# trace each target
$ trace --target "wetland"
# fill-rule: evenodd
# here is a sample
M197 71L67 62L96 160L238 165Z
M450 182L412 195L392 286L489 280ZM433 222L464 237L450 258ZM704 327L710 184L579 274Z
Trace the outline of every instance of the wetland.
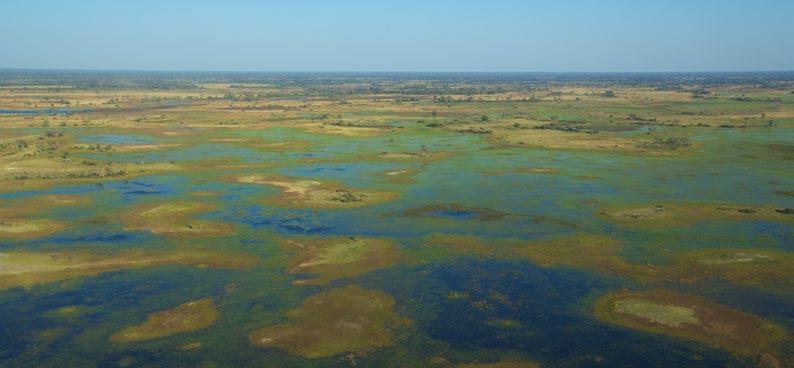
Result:
M54 78L52 73L0 70L0 315L0 366L7 367L666 367L794 367L794 73L597 74L333 73L163 73L144 78L122 72L72 73Z

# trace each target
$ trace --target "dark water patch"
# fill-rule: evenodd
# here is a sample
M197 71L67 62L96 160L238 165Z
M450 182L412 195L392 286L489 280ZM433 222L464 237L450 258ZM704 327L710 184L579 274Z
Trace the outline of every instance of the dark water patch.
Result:
M171 308L186 301L206 297L216 297L221 294L235 271L201 270L175 266L154 269L117 272L66 282L71 287L65 290L57 283L34 287L30 289L17 288L0 292L0 314L15 318L0 318L0 366L17 367L42 367L56 361L73 361L76 357L91 362L113 361L117 357L106 340L110 333L141 319L149 312ZM50 328L66 328L66 335L56 341L42 342L36 334ZM51 313L59 307L79 306L90 311L72 316L59 317ZM124 352L135 357L138 364L167 355L162 352L139 353L136 349ZM158 354L157 358L147 354Z
M397 167L401 167L399 163L352 162L341 164L330 164L326 163L297 166L289 166L278 171L286 176L307 178L314 180L326 179L340 182L357 187L364 185L363 183L373 178L376 173L391 170Z
M80 194L98 191L103 188L95 184L82 184L84 185L65 186L42 190L35 190L12 192L4 193L0 193L0 199L18 199L41 195L54 194Z
M679 287L683 292L697 294L725 305L772 320L790 331L794 331L794 301L789 293L779 290L766 290L756 287L737 285L721 279L710 279L699 285L684 285Z
M327 157L330 155L325 155L317 153L305 152L307 153L296 153L290 154L291 157L300 158L314 158Z
M342 166L334 166L328 167L322 166L320 167L316 167L312 169L308 169L304 171L307 173L316 173L328 171L337 172L344 172L349 170L346 167Z
M135 181L131 181L113 182L105 184L105 188L119 191L122 195L122 199L129 201L135 200L138 196L163 195L176 195L180 191L175 188L185 189L185 182L184 178L176 177L152 177L145 179L139 179ZM164 178L167 180L162 180Z
M432 211L428 212L428 216L433 217L442 217L454 219L467 220L475 220L480 219L479 213L475 211L469 210L455 210L451 209L449 210L442 210Z
M150 237L147 237L139 233L92 233L94 234L71 236L60 236L47 239L47 241L55 243L132 243L139 242Z
M251 186L237 186L232 188L232 190L238 193L245 194L254 194L258 193L258 188Z
M164 193L163 191L151 190L132 190L134 191L129 191L122 193L125 195L155 195Z
M485 207L467 207L458 203L443 203L441 204L431 204L427 205L384 214L387 217L395 216L412 217L446 218L456 220L496 221L512 215Z
M613 327L593 320L581 303L592 295L602 293L617 286L612 281L595 278L590 274L538 268L530 264L515 262L493 262L474 260L461 260L453 263L431 265L410 269L404 267L381 271L365 276L362 281L366 286L385 290L396 297L400 310L412 318L421 334L450 344L457 349L468 351L485 349L505 352L520 351L549 366L594 366L627 367L709 366L718 367L745 365L726 353L697 344Z
M120 181L97 181L96 183L65 186L60 186L48 189L23 191L4 193L0 193L0 199L18 199L41 195L62 194L81 194L111 190L115 190L120 192L132 200L137 195L136 191L161 192L159 194L173 195L178 193L174 188L185 188L185 180L183 177L171 176L150 176L152 177L139 178L135 181L130 181L126 180Z
M132 185L136 186L140 186L150 188L157 186L153 183L148 183L137 181L130 181L129 183Z
M221 195L219 198L224 201L227 202L233 202L238 201L242 198L238 195L232 194L224 194L226 195Z
M267 228L274 229L280 232L292 234L313 235L321 235L333 233L334 227L317 223L311 211L302 211L298 210L290 211L266 211L263 206L254 205L241 207L230 208L215 212L205 217L208 218L215 218L237 223L242 223L250 226L254 228Z

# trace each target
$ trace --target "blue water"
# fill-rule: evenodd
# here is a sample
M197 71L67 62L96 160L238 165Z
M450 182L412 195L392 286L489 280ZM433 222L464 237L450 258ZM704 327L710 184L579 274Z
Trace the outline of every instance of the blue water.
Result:
M89 143L106 144L152 144L157 143L156 139L152 137L139 135L104 134L102 135L86 135L80 136L80 141Z

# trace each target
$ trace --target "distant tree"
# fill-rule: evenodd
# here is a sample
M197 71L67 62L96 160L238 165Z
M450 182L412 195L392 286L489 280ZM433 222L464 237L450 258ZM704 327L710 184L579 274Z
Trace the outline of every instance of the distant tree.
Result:
M487 115L483 115L480 119L482 122L486 122L490 120L489 119Z
M614 91L610 90L605 90L602 94L603 97L607 97L610 98L615 97Z

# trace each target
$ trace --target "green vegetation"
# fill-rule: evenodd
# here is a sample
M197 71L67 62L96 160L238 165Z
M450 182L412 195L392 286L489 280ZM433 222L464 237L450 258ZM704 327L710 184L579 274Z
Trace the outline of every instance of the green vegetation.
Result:
M214 207L205 203L193 202L172 202L165 204L140 207L127 212L121 216L125 221L127 230L139 230L148 231L156 234L190 236L214 236L225 235L233 233L233 225L193 219L188 216L210 210Z
M391 241L379 239L350 237L338 239L291 239L283 242L284 248L296 254L296 260L289 269L289 273L308 273L316 276L316 278L299 280L294 283L302 285L326 283L334 279L353 277L366 273L370 271L387 267L397 263L403 258L398 249Z
M394 312L394 299L383 292L363 289L357 286L347 286L308 297L301 306L288 312L291 322L281 325L266 327L251 334L250 340L253 345L261 347L276 347L309 358L319 358L347 352L367 352L378 348L395 344L399 336L396 330L408 326L410 321Z
M780 359L779 350L788 338L787 332L782 328L769 321L693 295L681 294L664 290L652 290L640 292L623 291L610 293L597 300L593 312L596 317L604 321L626 327L693 340L720 347L738 355L777 361Z
M243 269L251 267L257 263L257 259L250 255L187 249L165 252L141 251L127 251L112 255L102 255L84 251L80 252L76 251L54 253L46 252L0 252L0 290L18 286L30 286L92 275L129 269L153 267L177 264L200 267Z
M265 184L278 187L282 190L282 194L276 198L269 199L268 202L284 206L306 208L349 208L370 205L393 200L397 195L391 192L345 188L333 183L325 183L313 180L305 180L262 175L249 175L236 178L239 183Z
M176 334L190 332L206 328L210 326L217 320L218 314L213 299L201 299L187 302L175 308L150 314L145 322L139 325L123 329L110 337L110 341L116 343L128 343L148 340L166 337Z

